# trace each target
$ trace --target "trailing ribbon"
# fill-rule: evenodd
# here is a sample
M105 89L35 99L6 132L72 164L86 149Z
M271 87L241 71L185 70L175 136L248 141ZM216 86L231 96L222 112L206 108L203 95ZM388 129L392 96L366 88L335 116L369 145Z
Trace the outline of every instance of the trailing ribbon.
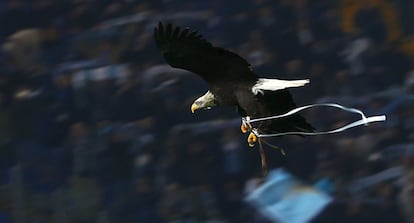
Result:
M275 119L282 118L292 115L304 110L315 107L334 107L352 113L357 113L361 115L361 119L357 121L351 123L339 128L333 130L318 132L289 132L269 134L263 134L259 133L259 129L254 129L250 130L259 138L268 137L274 137L286 135L306 135L310 136L315 135L323 135L336 133L341 132L354 127L362 125L367 125L368 123L375 122L383 121L387 120L385 115L367 117L361 110L353 108L349 108L338 104L330 103L323 103L321 104L316 104L308 105L296 108L284 114L274 116L259 118L254 119L242 118L242 122L247 125L251 126L251 123L269 120Z

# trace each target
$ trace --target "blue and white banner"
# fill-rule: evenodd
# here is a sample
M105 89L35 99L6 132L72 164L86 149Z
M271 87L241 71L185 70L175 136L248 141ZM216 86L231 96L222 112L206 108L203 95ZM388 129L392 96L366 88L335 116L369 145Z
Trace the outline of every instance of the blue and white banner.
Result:
M322 211L332 200L330 196L311 186L305 184L288 172L283 169L276 169L271 171L270 171L264 183L257 188L245 198L245 201L250 204L262 214L270 220L279 223L303 223L308 222Z

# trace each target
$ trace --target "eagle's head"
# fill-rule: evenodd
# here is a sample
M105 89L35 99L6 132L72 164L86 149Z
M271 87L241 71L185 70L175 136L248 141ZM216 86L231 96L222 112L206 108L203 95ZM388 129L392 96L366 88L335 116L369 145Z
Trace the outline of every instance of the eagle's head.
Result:
M211 109L212 107L217 105L216 102L214 95L214 94L209 91L207 91L204 95L195 100L192 105L191 108L192 113L199 109Z

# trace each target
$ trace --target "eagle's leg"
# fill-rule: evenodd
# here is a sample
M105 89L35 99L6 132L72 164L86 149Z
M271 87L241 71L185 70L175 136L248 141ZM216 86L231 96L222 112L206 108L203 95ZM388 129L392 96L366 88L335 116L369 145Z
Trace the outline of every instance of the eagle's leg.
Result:
M248 123L242 122L240 129L241 127L241 131L242 133L246 133L252 129L252 126L247 122ZM250 116L246 116L246 120L248 121L250 120Z
M254 147L254 146L257 141L257 137L252 131L249 135L247 140L248 142L249 147Z

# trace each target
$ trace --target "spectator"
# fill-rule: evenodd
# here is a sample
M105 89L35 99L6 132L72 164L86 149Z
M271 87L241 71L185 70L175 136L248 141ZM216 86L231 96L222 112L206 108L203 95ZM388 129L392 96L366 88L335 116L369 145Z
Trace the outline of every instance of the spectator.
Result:
M414 192L414 183L413 172L412 170L408 170L404 178L404 184L401 191L399 195L398 201L400 204L402 208L402 213L404 216L406 222L409 223L413 222L414 216L414 204L413 200Z
M97 183L96 179L88 174L83 174L81 175L75 175L71 177L66 188L65 187L64 192L59 196L63 196L62 201L64 202L61 207L65 209L64 210L68 218L69 222L74 222L78 223L87 222L92 222L96 221L97 214L102 207L102 190Z
M381 15L380 8L375 3L375 1L371 0L364 0L361 8L355 17L355 23L356 27L360 29L362 33L369 37L373 41L378 44L380 44L386 41L388 35L384 21L383 17Z
M74 0L55 2L50 0L32 1L9 0L0 2L4 9L0 9L0 39L3 50L0 54L0 184L13 182L12 206L4 205L4 197L0 196L0 221L11 222L8 210L30 222L188 222L268 222L264 217L244 205L242 189L261 182L260 157L256 149L249 150L241 134L233 132L237 121L224 121L237 116L232 109L223 108L201 113L197 118L189 113L188 105L208 87L193 74L172 69L165 62L153 42L152 30L158 19L196 28L214 44L240 53L252 65L256 73L282 79L311 78L311 86L290 91L298 105L329 101L359 108L370 113L387 113L386 125L377 124L335 135L303 138L287 137L268 140L286 150L286 155L265 146L269 167L283 167L298 177L325 190L335 200L314 222L382 222L411 220L409 196L411 184L407 181L397 181L397 177L372 184L357 194L352 190L356 179L369 179L380 171L400 167L399 158L409 160L412 152L412 103L411 58L400 50L403 38L390 43L383 13L376 0L353 1L355 8L348 8L353 16L343 16L340 12L343 4L327 0L307 1L302 0L215 1L197 1L181 0L179 5L173 1L84 1ZM303 115L321 131L335 128L354 118L338 111L314 109ZM354 23L358 30L352 33L341 25ZM407 47L409 37L403 36Z

